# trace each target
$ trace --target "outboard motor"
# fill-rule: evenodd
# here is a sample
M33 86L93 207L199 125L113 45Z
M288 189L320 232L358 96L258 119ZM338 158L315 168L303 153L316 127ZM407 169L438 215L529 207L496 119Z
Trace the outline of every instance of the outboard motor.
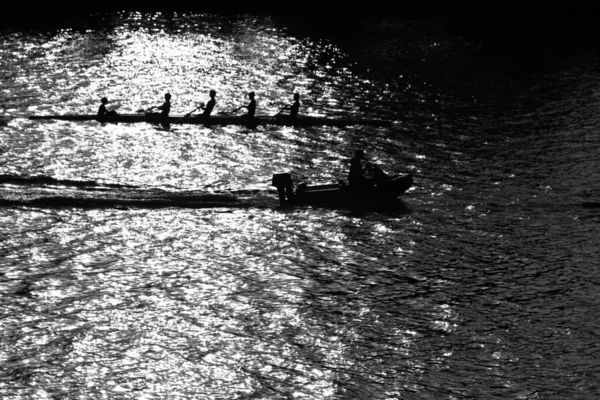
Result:
M281 207L284 207L285 204L291 202L294 196L293 191L291 174L287 173L282 173L280 174L274 174L272 178L272 183L271 185L276 187L278 192Z

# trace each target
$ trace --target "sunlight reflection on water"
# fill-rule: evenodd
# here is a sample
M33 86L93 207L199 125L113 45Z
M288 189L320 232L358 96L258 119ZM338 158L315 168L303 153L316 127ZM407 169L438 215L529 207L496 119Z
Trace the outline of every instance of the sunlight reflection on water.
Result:
M355 115L399 119L391 128L267 128L176 126L166 129L148 124L100 124L96 122L38 122L17 118L0 128L3 174L102 183L90 196L110 190L152 195L154 189L258 192L267 198L272 173L290 171L299 179L324 182L345 178L349 156L355 148L366 148L371 159L393 173L415 172L416 179L403 204L389 210L356 210L309 207L281 210L268 206L188 208L118 206L90 207L20 205L0 208L0 394L8 398L387 398L492 397L515 398L592 398L598 392L595 354L597 303L598 216L594 210L583 211L573 203L598 194L589 184L596 177L597 105L579 108L580 90L567 90L568 72L561 72L549 82L476 109L470 95L443 87L445 74L466 67L455 86L468 86L491 77L467 73L473 65L451 57L468 46L421 32L412 36L357 36L351 43L291 35L270 17L221 18L203 15L131 14L108 17L95 25L52 32L18 32L1 36L2 89L9 93L1 111L14 117L48 113L94 113L103 95L122 113L159 104L165 91L173 93L173 112L186 113L206 98L208 89L217 89L218 111L229 111L246 102L246 91L257 91L260 113L274 115L296 90L302 94L304 114ZM0 186L3 197L12 193L84 191L80 186L29 183ZM423 70L409 71L423 59L439 62L443 71L428 76ZM345 50L362 42L365 67L357 64ZM440 114L440 98L457 108L454 114ZM599 84L588 76L581 87ZM485 86L476 97L490 96ZM381 61L378 72L367 71ZM447 57L458 66L441 63Z
M313 396L324 396L332 392L331 367L341 364L350 369L346 346L339 336L349 339L356 335L334 322L322 332L319 313L306 307L305 296L315 290L305 276L308 269L327 265L326 258L305 253L305 246L297 246L298 240L305 241L317 234L324 238L315 241L317 254L344 251L342 243L346 238L332 221L325 224L314 216L314 224L298 224L283 214L266 218L245 213L216 211L211 214L162 212L140 213L100 212L77 216L62 211L58 217L62 221L46 234L48 245L34 249L32 268L41 272L45 265L52 267L32 282L28 292L39 305L58 316L38 325L27 337L38 339L30 344L52 359L56 347L69 346L68 358L62 358L63 370L72 371L70 379L86 378L86 392L147 390L158 395L172 393L185 388L188 395L196 390L222 392L224 384L230 394L251 390L250 381L270 379ZM277 226L291 222L293 226L276 231L262 224L267 220ZM318 302L316 310L333 300L328 295ZM363 309L359 315L368 316L368 309ZM56 369L48 374L61 374ZM57 252L54 246L64 247Z
M285 104L291 103L291 93L298 92L304 97L303 113L310 115L353 113L357 110L345 88L362 86L362 80L346 67L341 71L334 67L344 56L331 44L296 39L285 35L271 26L268 18L232 26L230 32L223 33L219 24L206 20L203 29L188 29L185 22L181 31L173 32L160 26L167 23L159 15L148 28L131 28L131 20L136 20L135 15L128 15L123 25L104 30L64 30L51 34L15 34L24 45L10 53L14 65L27 88L13 85L12 89L22 97L26 92L38 100L15 104L13 115L55 113L95 113L100 97L107 96L111 107L122 113L131 113L159 104L164 93L169 92L173 95L173 113L185 113L195 109L200 102L206 102L209 89L217 90L217 112L228 112L247 102L245 94L251 90L257 92L259 113L273 116ZM162 132L154 128L145 128L140 136L139 126L101 125L95 123L72 123L50 122L40 127L17 121L10 134L20 129L40 130L46 147L38 147L36 141L26 140L11 147L6 155L23 170L67 179L82 176L101 181L194 188L224 180L233 181L242 176L257 177L261 185L270 178L274 168L288 169L298 159L303 160L305 149L311 145L293 129L279 131L274 138L268 138L270 132L261 130L251 134L241 128L210 130L194 126L178 127ZM321 133L337 141L336 163L348 156L337 129L332 128ZM240 134L249 136L249 143L227 139ZM336 165L316 165L320 169L329 170ZM182 17L194 28L193 17ZM265 160L273 160L276 164L265 165ZM246 179L241 185L256 184ZM239 171L229 177L226 171ZM30 154L22 158L23 150Z

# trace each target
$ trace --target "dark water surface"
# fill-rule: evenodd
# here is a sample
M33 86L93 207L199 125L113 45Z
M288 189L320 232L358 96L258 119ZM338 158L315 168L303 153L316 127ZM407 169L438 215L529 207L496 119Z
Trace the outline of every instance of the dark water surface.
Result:
M0 113L9 120L0 130L0 398L7 399L595 399L600 395L600 269L600 212L581 203L599 201L600 71L597 58L582 49L568 53L543 53L536 63L496 53L429 23L403 23L387 20L359 27L350 35L329 37L275 17L124 13L106 16L64 30L4 31L0 34ZM31 121L25 117L50 113L94 113L104 95L119 112L131 113L160 103L166 90L173 94L173 113L186 113L207 99L210 88L218 91L216 112L228 112L247 102L246 91L256 91L259 114L274 115L298 91L302 96L302 114L390 119L392 127L307 128L170 126ZM361 148L389 173L414 173L415 185L395 207L381 210L308 207L280 210L269 182L273 173L290 172L299 180L326 182L343 178L355 148Z

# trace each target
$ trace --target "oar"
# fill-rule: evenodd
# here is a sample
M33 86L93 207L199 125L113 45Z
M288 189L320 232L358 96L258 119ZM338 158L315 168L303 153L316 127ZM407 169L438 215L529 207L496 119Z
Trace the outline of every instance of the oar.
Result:
M279 110L275 115L268 120L267 124L271 123L274 120L285 110L287 106L285 106Z
M241 106L228 112L225 112L225 111L217 113L217 114L222 115L229 115L237 113L240 109L244 108L246 106Z
M201 105L197 107L188 113L184 115L185 116L179 118L174 121L173 122L173 123L177 123L183 119L190 117L192 113L196 111L201 108L205 104L201 104Z
M135 112L139 113L149 112L151 111L158 106L154 106L146 109L140 109Z
M196 111L204 106L204 104L201 104L201 105L195 108L195 109L184 115L184 117L190 117L192 113Z

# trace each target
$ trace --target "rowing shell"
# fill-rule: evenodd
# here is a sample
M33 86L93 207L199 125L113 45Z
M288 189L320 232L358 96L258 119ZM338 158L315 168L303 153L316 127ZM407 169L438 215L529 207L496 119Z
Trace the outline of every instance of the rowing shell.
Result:
M343 118L339 119L320 117L299 116L295 118L285 117L257 116L253 118L227 115L216 115L206 118L199 116L186 117L182 115L175 115L165 118L157 114L123 114L102 118L92 114L69 114L65 115L56 115L30 116L29 119L34 120L56 120L79 121L94 121L116 123L137 123L144 122L168 124L218 125L217 126L233 125L248 126L270 125L289 126L335 126L339 127L353 125L382 126L390 124L388 121L373 119L353 119Z

